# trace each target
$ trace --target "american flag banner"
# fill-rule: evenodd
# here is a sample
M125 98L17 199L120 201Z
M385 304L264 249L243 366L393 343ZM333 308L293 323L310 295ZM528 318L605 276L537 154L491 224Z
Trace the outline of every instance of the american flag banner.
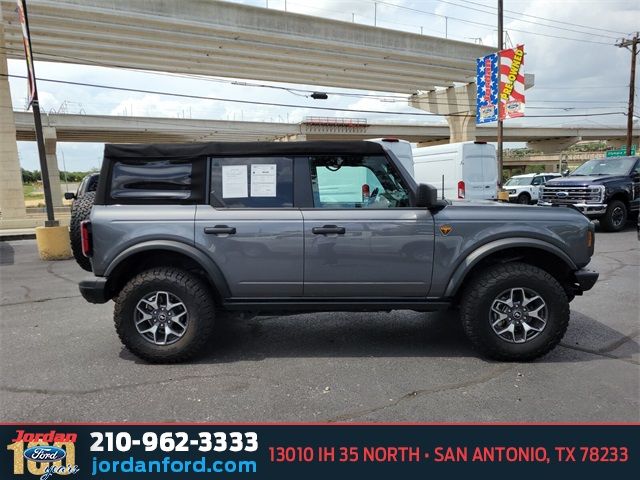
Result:
M525 102L524 63L524 45L518 45L517 47L510 49L499 51L500 67L499 106L499 119L502 120L524 116Z
M476 83L477 87L476 108L476 124L482 124L497 121L498 117L498 54L494 53L477 59L477 76Z

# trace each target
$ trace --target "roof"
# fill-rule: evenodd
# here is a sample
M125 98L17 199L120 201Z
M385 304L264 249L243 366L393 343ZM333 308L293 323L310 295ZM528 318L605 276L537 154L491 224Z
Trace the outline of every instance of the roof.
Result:
M510 178L517 178L528 177L532 177L538 174L533 173L529 173L527 174L514 175Z
M363 155L384 154L384 149L379 143L364 141L305 141L303 142L221 142L170 144L105 144L104 160L130 159L135 158L144 159L173 158L205 158L211 156L267 156L284 155L359 154Z

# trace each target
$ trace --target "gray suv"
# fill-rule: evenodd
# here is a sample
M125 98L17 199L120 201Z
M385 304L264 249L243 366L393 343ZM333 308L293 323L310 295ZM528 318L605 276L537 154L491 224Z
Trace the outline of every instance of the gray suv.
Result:
M382 143L360 142L205 143L180 145L107 145L92 214L81 226L83 253L90 258L94 276L80 283L80 292L91 303L115 302L115 328L125 346L136 355L151 362L183 362L200 352L214 333L214 321L223 317L317 311L388 311L398 309L433 311L457 306L468 338L485 356L503 360L529 360L547 353L560 341L568 326L570 301L593 286L599 274L585 269L594 251L594 227L588 220L573 208L541 208L486 202L450 202L436 198L435 187L416 183L397 158Z

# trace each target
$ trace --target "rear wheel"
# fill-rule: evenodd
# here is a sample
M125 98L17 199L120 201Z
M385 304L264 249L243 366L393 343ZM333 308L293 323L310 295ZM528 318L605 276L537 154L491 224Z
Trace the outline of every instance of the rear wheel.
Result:
M569 304L565 291L555 278L545 271L532 265L516 262L493 266L476 276L465 289L461 306L461 318L466 333L473 344L482 354L490 358L511 361L525 361L537 358L549 352L559 343L566 331L569 319Z
M88 220L95 200L95 192L89 192L74 201L72 206L69 230L70 230L70 242L73 255L76 261L81 268L87 271L92 270L89 258L85 257L82 252L80 225L83 220Z
M517 202L518 204L522 204L529 205L531 202L531 198L529 194L525 193L521 193L517 198Z
M603 217L600 218L600 223L605 231L614 232L620 231L625 227L627 220L627 209L625 203L619 200L615 200L609 203L606 211Z
M210 290L202 280L182 270L173 268L155 268L139 274L130 280L115 299L114 320L117 332L123 344L138 357L153 363L173 363L188 360L200 353L212 336L215 310Z

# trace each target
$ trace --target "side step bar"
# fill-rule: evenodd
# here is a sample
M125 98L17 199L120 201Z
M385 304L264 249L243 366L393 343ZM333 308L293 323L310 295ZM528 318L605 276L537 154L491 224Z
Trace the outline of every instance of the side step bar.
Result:
M432 300L424 298L389 299L343 298L306 299L302 298L231 298L223 301L223 308L227 310L272 311L298 311L302 312L325 311L372 311L411 310L424 312L445 310L450 307L451 303L447 301L437 300Z

